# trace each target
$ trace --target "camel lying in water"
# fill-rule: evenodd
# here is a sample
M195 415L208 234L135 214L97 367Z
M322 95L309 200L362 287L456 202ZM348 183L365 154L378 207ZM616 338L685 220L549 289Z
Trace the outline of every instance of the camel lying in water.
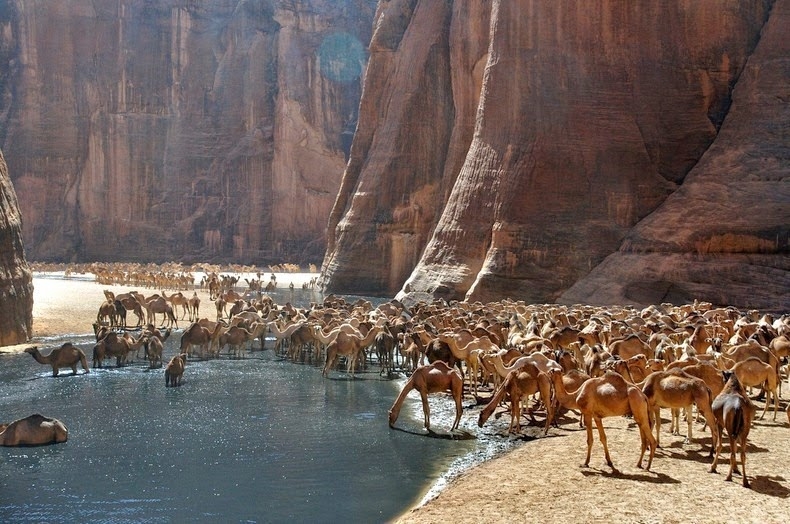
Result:
M35 446L66 442L68 438L68 430L62 422L56 419L43 416L39 414L35 414L14 421L7 425L0 424L0 446Z

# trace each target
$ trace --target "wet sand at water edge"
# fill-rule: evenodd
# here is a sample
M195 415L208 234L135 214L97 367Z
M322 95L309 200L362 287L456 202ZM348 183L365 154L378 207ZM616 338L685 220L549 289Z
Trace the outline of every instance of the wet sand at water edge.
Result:
M729 467L729 446L725 443L717 474L708 473L710 433L695 423L693 442L684 445L684 437L669 435L669 410L662 410L662 446L657 452L650 472L635 468L639 452L639 433L630 419L615 417L605 419L604 424L613 461L621 473L615 474L605 464L600 442L595 431L590 467L582 468L586 447L586 432L578 427L578 419L572 414L560 419L560 428L550 428L548 436L525 441L515 449L462 473L435 497L403 514L397 522L554 522L703 522L708 523L741 522L784 523L790 519L790 426L783 410L788 402L790 386L785 382L776 422L770 409L764 420L757 420L749 436L746 469L752 485L751 489L743 488L739 474L730 483L724 480ZM99 304L104 300L103 290L108 288L117 293L131 288L57 279L35 279L33 340L28 344L4 347L1 351L18 351L54 335L91 333ZM277 278L281 286L293 281L297 287L313 274L286 274ZM203 315L208 316L215 313L207 291L198 290ZM464 417L476 417L478 408L465 409ZM506 414L497 424L507 425ZM756 401L759 417L763 404Z

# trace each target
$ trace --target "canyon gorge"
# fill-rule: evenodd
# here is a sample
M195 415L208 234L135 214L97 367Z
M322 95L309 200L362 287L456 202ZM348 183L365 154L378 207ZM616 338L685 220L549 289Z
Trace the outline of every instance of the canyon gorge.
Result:
M109 2L0 1L0 140L17 198L28 261L202 261L322 263L321 280L325 292L396 297L406 302L435 299L485 301L509 297L530 302L635 304L702 301L783 312L790 310L790 46L790 0L704 0L650 3L613 1L281 0L120 0Z

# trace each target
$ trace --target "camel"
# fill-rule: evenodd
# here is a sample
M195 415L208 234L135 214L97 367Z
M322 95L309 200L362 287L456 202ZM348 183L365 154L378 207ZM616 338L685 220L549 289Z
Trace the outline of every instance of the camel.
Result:
M712 445L711 454L716 445L716 435L713 429L715 422L713 414L710 407L712 399L710 390L702 379L687 374L680 369L653 373L645 379L642 391L648 399L649 406L655 415L656 445L660 447L661 408L685 408L687 421L687 432L686 442L690 442L693 438L692 431L693 425L692 404L696 404L697 408L703 415L707 423L711 428ZM673 410L670 430L675 434L679 434L679 411Z
M549 370L549 377L552 383L554 389L555 413L561 408L568 410L580 411L576 399L578 391L582 384L591 377L580 371L575 370L565 373L555 369ZM583 427L583 420L580 416L579 422L579 426Z
M117 324L116 308L113 300L107 300L100 305L97 315L96 322L100 324L107 324L112 327Z
M728 377L724 389L713 401L712 408L716 422L714 427L718 437L715 456L710 469L710 473L716 473L716 468L723 444L723 432L726 431L729 439L730 447L730 468L726 480L731 482L733 472L737 470L736 455L736 448L740 448L743 484L744 487L750 487L745 468L747 440L755 413L755 408L735 374L727 373Z
M456 408L456 416L451 431L458 428L462 412L463 377L459 371L442 361L437 361L417 368L410 376L388 413L389 426L392 428L397 420L403 403L411 390L416 389L421 395L424 418L424 426L428 432L431 432L430 423L430 410L428 400L428 394L438 393L448 391L452 394Z
M353 377L360 352L365 348L372 343L376 336L379 332L379 328L374 327L370 329L364 337L355 335L350 335L341 331L334 340L326 346L326 362L322 373L325 378L328 375L329 371L333 367L339 355L347 357L347 371Z
M120 337L114 332L109 332L107 335L100 339L94 347L93 354L93 368L102 368L104 357L113 355L116 359L116 367L121 367L126 364L128 360L128 356L132 351L136 351L145 344L146 336L142 333L136 340L127 333Z
M120 302L126 311L132 311L137 317L137 322L135 326L136 327L142 326L144 319L144 314L143 310L144 306L144 302L140 301L144 298L138 293L134 291L117 295L113 295L111 291L105 290L104 292L108 299L112 296L112 300ZM116 312L117 310L117 304L116 306Z
M196 322L190 325L182 334L180 345L179 353L189 353L192 346L200 346L200 358L205 358L205 352L212 342L218 335L223 325L218 322L214 327L213 331L209 331L209 329Z
M35 360L41 364L47 364L51 365L54 377L58 376L60 367L71 367L73 371L73 375L77 375L77 363L81 363L85 373L89 373L89 369L84 352L80 349L67 342L58 348L54 348L48 355L42 355L36 346L25 348L25 352L32 355Z
M608 346L610 354L614 356L618 356L625 361L638 354L644 354L648 359L655 358L652 348L636 334L631 334L624 338L616 340L610 342Z
M275 337L275 345L274 347L275 353L279 353L284 340L290 340L291 335L298 329L308 323L304 321L291 322L293 323L285 325L282 330L277 321L272 321L267 324L269 330ZM316 334L319 338L320 329L316 329ZM262 338L262 350L264 346L264 341ZM328 343L322 340L323 343Z
M189 320L192 321L196 321L199 317L199 312L200 304L201 300L198 295L197 292L193 292L192 298L189 298L188 305L188 310L190 311L190 315Z
M381 367L380 375L385 376L389 376L394 370L394 358L395 338L389 328L389 322L385 322L384 327L375 337L375 349L379 363Z
M511 405L511 418L508 433L520 433L521 429L520 421L521 415L521 400L539 392L547 410L547 416L543 434L546 435L553 417L553 406L551 400L551 382L545 373L530 373L527 369L534 366L534 364L527 364L508 373L505 379L492 396L489 402L480 413L477 426L482 427L504 398L505 394L509 394Z
M154 295L145 300L146 309L148 314L148 322L156 325L156 314L162 314L163 316L162 324L164 325L166 321L169 327L173 327L178 328L177 319L174 313L173 306L163 297L158 295Z
M736 363L732 369L740 384L745 387L756 386L760 386L766 391L765 406L759 420L763 419L771 402L771 396L773 397L774 405L774 415L773 420L776 420L778 408L778 401L777 376L773 366L762 361L756 357L751 357Z
M39 414L34 414L27 417L16 420L8 424L0 424L0 446L38 446L66 442L68 438L68 430L62 422L56 419L43 416Z
M165 383L166 387L175 387L180 386L187 359L187 353L181 353L173 357L172 357L165 369Z
M230 326L228 330L221 334L219 338L219 347L220 351L227 344L229 348L229 353L232 358L244 358L245 344L253 338L253 333L239 326Z
M582 415L587 434L587 450L586 459L583 466L588 468L593 444L592 422L595 421L604 451L606 463L616 472L609 453L602 419L606 417L632 415L640 430L641 452L636 467L641 468L645 450L649 447L650 451L646 470L650 469L657 444L655 439L652 435L652 426L651 413L646 396L636 387L628 384L620 374L612 371L606 371L602 376L589 379L579 389L576 400Z
M174 312L177 317L177 312L179 305L182 309L182 314L180 318L183 319L189 314L191 319L191 313L190 308L189 299L180 292L176 292L168 296L163 290L161 294L164 299L171 304Z
M168 328L163 336L158 335L158 330L154 333L150 333L146 334L146 352L149 363L149 368L162 367L163 363L162 356L163 358L163 349L164 343L169 337L172 331Z

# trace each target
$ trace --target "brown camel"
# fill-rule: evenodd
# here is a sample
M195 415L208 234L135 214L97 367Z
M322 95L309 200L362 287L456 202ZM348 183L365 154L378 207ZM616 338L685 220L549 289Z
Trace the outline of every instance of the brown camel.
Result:
M693 425L692 404L696 404L697 408L703 415L711 431L712 442L711 449L711 456L716 445L716 434L713 428L715 421L711 408L712 399L710 390L702 379L686 374L681 368L667 371L651 373L645 380L642 391L648 399L649 407L654 412L656 433L656 445L660 447L661 408L677 408L672 410L671 431L675 434L679 433L679 408L685 408L687 421L687 432L686 442L690 442L693 438L692 431Z
M66 442L68 438L68 430L62 422L56 419L43 416L39 414L34 414L27 417L16 420L8 424L0 424L0 446L35 446Z
M199 312L200 304L201 300L198 295L197 292L193 292L193 296L189 300L188 307L190 314L189 321L196 321L199 317Z
M778 393L777 384L778 384L776 372L773 366L762 361L756 357L751 357L736 363L732 369L741 385L745 387L758 386L762 387L766 392L764 409L759 420L763 419L771 402L771 397L773 397L774 405L774 415L773 420L776 420L778 408Z
M237 326L231 326L228 330L221 334L219 338L219 347L220 351L227 344L229 348L229 355L233 358L244 358L245 355L246 343L253 338L253 333L243 327Z
M549 377L552 382L554 392L555 414L559 411L559 408L578 411L580 409L576 400L578 391L582 384L591 377L578 370L574 370L564 373L558 370L554 369L549 371ZM579 419L579 426L583 427L583 421L581 417Z
M144 303L142 295L135 291L130 292L117 295L113 295L111 291L105 290L104 293L108 298L120 302L126 311L132 311L137 317L137 322L135 327L141 326L144 321Z
M212 331L196 322L190 325L182 334L179 353L190 353L192 346L200 346L200 358L205 358L206 349L210 346L215 336L219 336L219 332L224 324L216 323Z
M715 473L718 461L723 444L723 432L726 431L729 439L730 447L730 468L726 480L731 482L733 472L737 470L736 455L736 448L740 447L743 486L749 488L749 483L745 469L747 440L755 413L755 408L735 374L727 373L728 377L724 390L713 401L712 408L716 421L715 430L718 436L715 457L710 469L710 473Z
M334 340L326 346L326 362L322 374L326 377L340 355L347 357L347 371L353 378L356 367L356 364L361 351L372 343L379 331L379 328L374 327L369 330L365 336L357 335L351 335L341 331Z
M648 359L655 358L654 352L648 344L637 335L632 334L620 339L612 341L608 344L610 355L619 356L622 360L626 360L638 354L644 354Z
M156 315L161 313L163 317L162 324L164 326L166 322L169 327L178 327L176 317L174 313L173 306L163 297L157 294L155 294L149 297L143 299L147 314L147 323L156 324Z
M166 387L176 387L181 385L182 378L187 360L187 353L182 353L173 357L172 357L165 369L165 377Z
M645 450L649 447L650 451L646 470L650 469L657 444L652 434L652 426L651 413L646 396L636 387L628 384L621 374L611 371L606 371L602 376L589 379L582 386L577 395L577 400L587 432L587 452L584 467L588 467L590 459L593 441L592 425L593 419L597 427L607 463L613 470L617 471L612 462L608 448L602 420L604 417L631 415L640 429L641 451L637 466L641 468Z
M178 307L180 306L182 310L181 319L183 319L189 314L191 319L191 315L189 303L189 299L180 292L176 292L168 296L163 290L161 294L164 299L171 304L174 312L177 316Z
M116 308L113 300L107 300L99 306L99 309L97 315L96 322L100 324L107 324L112 327L117 324Z
M77 373L77 363L81 363L85 373L89 373L89 369L84 352L80 349L67 342L58 348L54 348L48 355L42 355L36 346L25 348L25 352L32 355L35 360L41 364L47 364L51 365L54 377L58 376L60 367L71 367L75 376Z
M451 392L456 406L456 416L450 431L458 428L462 412L463 377L457 369L451 367L442 361L437 361L430 364L418 367L409 378L389 411L389 426L394 427L403 403L411 390L416 389L421 395L424 417L424 425L427 431L431 432L430 423L430 410L428 400L428 394L439 393L447 391Z
M521 429L520 421L521 415L521 400L539 392L542 400L547 410L547 415L544 430L544 435L548 433L549 426L553 418L553 406L551 400L551 384L547 373L538 372L534 363L528 363L508 373L505 379L492 396L489 402L480 413L477 426L482 427L508 393L511 404L511 420L507 433L519 433ZM534 422L534 417L530 412Z
M146 335L141 334L136 340L127 333L119 337L117 333L111 331L98 341L93 350L93 368L102 368L104 358L108 356L114 356L116 359L116 367L121 367L128 363L129 354L136 351L145 344Z
M149 362L149 368L155 368L162 367L163 363L163 349L164 343L169 337L171 333L171 329L167 329L164 335L158 335L158 330L154 333L148 333L146 336L146 351Z

